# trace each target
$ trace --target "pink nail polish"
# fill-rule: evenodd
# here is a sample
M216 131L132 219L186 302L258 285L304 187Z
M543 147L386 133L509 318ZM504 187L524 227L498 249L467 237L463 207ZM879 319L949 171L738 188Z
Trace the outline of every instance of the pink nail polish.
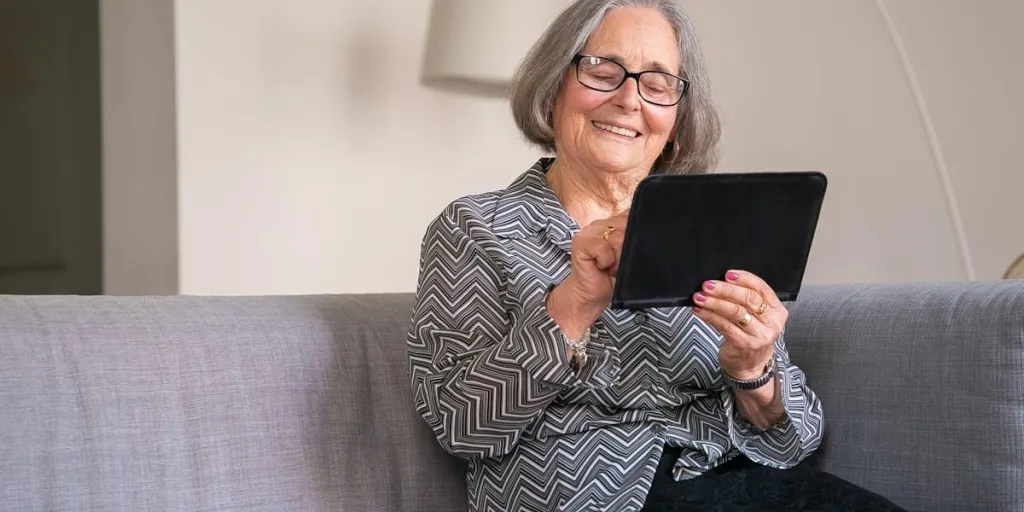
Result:
M706 282L705 283L705 288L710 291L710 290L714 290L716 286L714 282L712 281L708 281Z
M739 276L736 272L730 271L726 273L726 276L727 280L731 281L735 281L737 280Z
M697 293L694 300L698 303L702 303L706 302L707 298L704 294L700 293Z

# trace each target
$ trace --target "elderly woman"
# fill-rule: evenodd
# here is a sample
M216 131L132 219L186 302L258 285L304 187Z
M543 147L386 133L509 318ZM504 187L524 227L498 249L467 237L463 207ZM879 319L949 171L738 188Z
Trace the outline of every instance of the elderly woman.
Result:
M900 510L885 499L813 468L804 460L819 446L823 427L822 404L789 358L782 336L788 314L768 284L740 268L705 284L694 298L699 307L624 311L609 309L628 208L637 183L651 173L703 173L713 169L720 130L699 48L686 16L674 0L578 0L556 19L522 63L510 94L514 119L526 138L555 155L538 161L505 189L456 199L429 225L423 241L416 305L407 344L416 407L444 449L467 460L470 511L801 510Z

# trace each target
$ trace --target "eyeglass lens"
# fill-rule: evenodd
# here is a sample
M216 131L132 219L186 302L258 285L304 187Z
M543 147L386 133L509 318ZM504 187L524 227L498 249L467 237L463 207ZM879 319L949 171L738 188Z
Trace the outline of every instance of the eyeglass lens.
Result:
M599 91L610 92L615 90L623 84L626 69L614 61L597 57L584 56L580 60L578 66L578 80L584 85ZM665 73L654 71L642 72L638 80L640 94L646 101L661 105L671 105L676 103L684 93L685 84L677 77Z

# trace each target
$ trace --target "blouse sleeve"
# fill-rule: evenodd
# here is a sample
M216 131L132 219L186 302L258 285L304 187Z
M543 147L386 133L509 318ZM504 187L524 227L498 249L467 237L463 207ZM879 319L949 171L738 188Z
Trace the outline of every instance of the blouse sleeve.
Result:
M457 208L451 207L428 227L421 246L420 267L412 324L407 337L407 348L415 407L446 451L461 457L496 457L510 452L526 430L540 418L546 408L564 387L584 385L570 368L565 346L558 326L546 312L544 291L519 301L522 305L511 311L505 307L501 273L491 253L498 248L484 226L469 222ZM486 243L492 244L491 251L483 249Z
M776 341L775 354L782 402L786 414L782 421L768 429L760 429L747 421L740 415L734 403L725 404L730 416L730 437L735 446L752 461L769 466L786 469L795 466L816 450L822 441L823 431L823 413L821 401L806 384L803 371L791 362L786 348L783 333Z

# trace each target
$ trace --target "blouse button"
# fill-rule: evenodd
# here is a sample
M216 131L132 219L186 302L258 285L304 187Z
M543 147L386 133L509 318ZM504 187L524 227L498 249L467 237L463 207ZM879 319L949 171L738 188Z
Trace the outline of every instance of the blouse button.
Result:
M641 311L636 314L633 319L634 324L639 325L644 324L648 318L645 312Z

